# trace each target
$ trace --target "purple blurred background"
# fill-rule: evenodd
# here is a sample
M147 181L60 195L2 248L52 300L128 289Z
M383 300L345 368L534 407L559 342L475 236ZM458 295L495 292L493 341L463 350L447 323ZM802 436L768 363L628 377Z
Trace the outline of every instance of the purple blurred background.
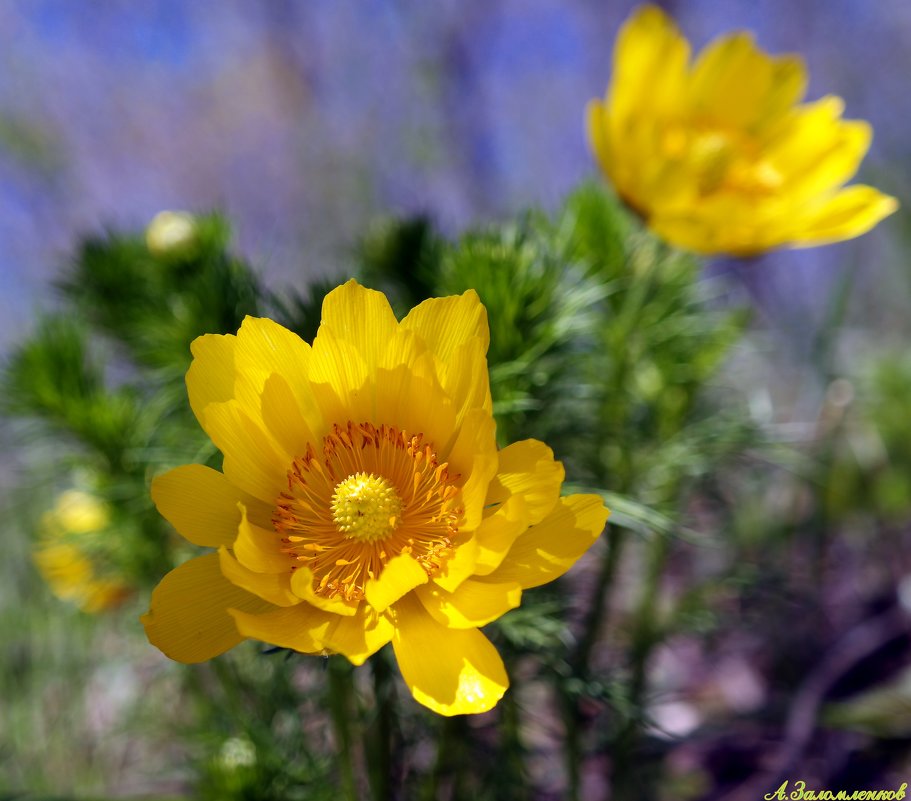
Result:
M274 284L300 282L303 276L337 273L364 226L384 215L427 211L449 232L532 205L554 208L574 184L596 174L583 137L583 105L607 87L614 36L635 3L588 0L461 0L378 2L343 0L223 0L219 2L14 0L0 4L0 352L28 331L35 311L50 304L49 284L78 235L107 225L141 227L161 208L224 209L235 223L238 243ZM752 28L766 50L803 53L811 72L810 99L832 92L845 97L848 116L871 120L877 136L860 178L900 197L908 197L906 120L911 119L911 5L904 0L732 0L663 2L697 46L732 28ZM904 211L859 241L802 252L780 252L746 268L735 268L761 307L781 317L783 328L807 326L841 270L858 266L859 305L904 319L908 292L897 247Z

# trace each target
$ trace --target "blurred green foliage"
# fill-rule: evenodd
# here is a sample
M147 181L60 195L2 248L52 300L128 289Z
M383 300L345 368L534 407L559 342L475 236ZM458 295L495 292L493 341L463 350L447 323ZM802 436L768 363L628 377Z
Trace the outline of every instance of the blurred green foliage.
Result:
M840 436L834 444L826 496L828 511L836 517L863 510L876 517L894 523L902 523L911 513L911 418L908 413L908 399L911 395L911 360L905 352L880 354L851 381L844 379L830 394L830 406L835 414Z

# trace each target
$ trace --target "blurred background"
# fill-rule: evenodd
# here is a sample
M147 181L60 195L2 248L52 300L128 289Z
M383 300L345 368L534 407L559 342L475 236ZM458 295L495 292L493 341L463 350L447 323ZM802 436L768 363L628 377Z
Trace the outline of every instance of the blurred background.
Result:
M0 4L0 357L5 360L38 329L38 316L62 304L53 286L71 267L79 240L114 230L141 231L162 208L224 213L235 230L231 246L273 292L304 289L311 279L348 277L363 239L393 217L424 215L448 238L532 208L555 214L571 190L597 173L584 138L583 106L607 88L614 36L635 3L586 0L332 2L328 0L88 2L13 0ZM723 574L731 581L708 600L700 594L690 630L655 649L649 675L660 691L648 700L651 733L642 746L672 777L648 799L721 798L752 775L764 794L763 775L795 745L791 777L866 788L910 777L911 679L903 679L909 643L890 615L911 597L908 527L911 515L911 424L905 420L911 379L905 344L911 331L907 210L858 240L806 251L781 251L744 263L717 259L706 265L705 280L725 282L717 305L751 309L749 339L728 358L720 383L740 389L752 420L773 431L776 449L795 447L771 478L746 471L735 496L688 495L687 519L739 539L735 551L681 549L670 580ZM26 532L43 513L68 514L53 493L36 500L35 466L55 457L54 438L30 439L16 423L0 419L0 540L8 548L5 587L0 587L0 647L7 651L0 701L0 797L190 797L188 787L205 786L211 798L267 798L237 791L231 770L248 765L253 734L207 739L196 729L183 747L136 702L153 674L163 698L176 674L161 674L159 655L133 636L133 613L97 626L87 615L51 596L33 566ZM661 1L697 48L724 31L748 27L768 52L800 52L809 67L811 100L833 92L846 100L846 117L870 120L876 136L859 178L909 203L911 6L903 0ZM541 723L527 731L536 798L563 798L552 729ZM787 693L809 676L807 696L814 722L824 698L886 693L830 713L850 734L816 739ZM730 567L763 560L767 537L775 540L778 567L797 564L782 590L780 571L746 578ZM596 749L581 778L593 798L602 798L604 765ZM185 765L187 747L211 770L201 786ZM815 531L807 553L793 544L802 529ZM875 617L846 648L839 637ZM737 507L737 515L713 514L711 503ZM706 624L702 602L724 619ZM79 676L75 708L66 676ZM171 708L167 725L190 724ZM819 640L789 622L802 617ZM597 730L597 704L584 714ZM147 738L118 736L149 727ZM79 519L99 513L76 505Z
M551 210L579 180L596 173L584 139L583 106L607 87L614 36L635 3L580 0L393 2L168 2L13 2L0 9L0 346L24 335L76 236L116 225L142 226L161 208L226 211L235 225L239 247L272 282L294 283L303 274L338 274L357 233L380 216L426 211L448 232L535 205ZM908 141L911 10L903 0L811 0L807 2L682 0L663 3L697 47L727 29L750 28L770 52L799 52L810 67L810 99L834 92L846 100L846 116L870 120L876 135L861 178L900 198L908 195ZM780 253L751 271L748 281L766 306L798 323L849 261L864 265L861 290L893 298L894 262L887 241L899 235L899 219L859 242L800 253Z

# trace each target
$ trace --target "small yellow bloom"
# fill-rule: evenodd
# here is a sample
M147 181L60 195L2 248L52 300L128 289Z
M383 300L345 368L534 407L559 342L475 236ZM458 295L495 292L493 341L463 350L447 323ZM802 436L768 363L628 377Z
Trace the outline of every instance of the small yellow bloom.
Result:
M306 653L337 652L359 665L391 640L404 679L419 702L444 715L481 712L495 706L508 684L502 660L479 629L519 604L523 589L548 582L565 573L601 533L608 513L597 496L559 497L564 471L545 444L529 439L497 451L485 353L489 337L485 310L474 292L425 301L398 323L385 297L351 281L329 293L324 302L321 325L312 346L271 320L247 317L236 336L203 336L193 343L194 360L187 375L190 404L200 423L224 455L223 473L196 464L180 467L155 479L151 492L159 510L190 542L219 550L186 562L163 579L143 620L150 641L175 660L198 663L225 651L247 637Z
M110 522L110 511L106 503L97 497L79 490L72 489L61 493L56 502L54 509L42 519L45 526L52 525L61 529L65 532L76 534L98 531L106 527Z
M86 538L104 529L110 522L109 506L96 497L78 490L69 490L60 495L53 509L41 518L41 537L33 556L36 565L53 593L61 599L74 603L86 612L97 613L116 607L129 595L129 587L118 579L100 576L95 564L86 551Z
M690 46L671 20L657 7L648 5L637 10L621 29L615 48L612 80L605 101L590 101L587 110L587 137L602 169L623 199L666 241L699 253L748 256L781 246L806 247L852 238L866 232L897 209L896 200L866 185L842 186L854 175L870 145L872 130L866 121L842 120L843 102L832 95L803 105L807 79L803 61L793 56L773 57L758 49L749 33L737 32L712 41L690 64Z

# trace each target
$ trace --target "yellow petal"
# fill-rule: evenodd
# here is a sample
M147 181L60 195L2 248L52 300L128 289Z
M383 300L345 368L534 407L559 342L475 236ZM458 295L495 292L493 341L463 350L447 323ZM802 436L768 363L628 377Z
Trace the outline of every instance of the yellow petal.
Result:
M242 504L239 508L240 516L235 539L231 545L234 555L243 566L249 570L264 574L290 574L293 566L297 564L293 557L282 551L286 546L281 535L272 527L264 528L254 525L249 521L246 509Z
M494 707L508 687L508 680L501 658L491 643L476 629L451 629L437 623L416 599L408 598L396 605L395 632L392 645L405 682L418 702L441 715L471 714L484 712Z
M777 125L770 127L764 136L761 157L784 178L779 192L795 201L806 199L839 187L854 175L869 148L872 138L872 128L868 123L858 120L841 120L844 102L836 96L827 96L815 102L797 107Z
M514 494L523 496L529 523L538 523L553 509L557 502L565 473L562 463L554 460L552 450L542 442L530 439L514 443L499 451L499 463L497 472L489 485L486 505L501 503Z
M234 487L222 473L199 464L183 465L154 478L151 487L151 496L159 512L181 535L194 544L207 547L214 547L231 544L235 538L240 517L237 503L242 502L248 505L256 505L261 515L268 515L269 511L264 505Z
M256 423L260 422L260 394L267 378L274 373L282 375L288 383L293 394L303 402L308 392L307 374L311 348L295 334L269 319L248 317L243 322L237 336L205 335L196 339L190 346L194 357L186 378L191 407L205 429L205 410L208 405L237 399Z
M802 247L819 245L857 236L867 231L898 208L896 200L870 187L855 184L836 194L802 202L789 203L786 196L774 202L752 202L749 198L719 197L686 214L667 219L657 217L651 222L655 231L670 241L698 252L725 252L746 256L781 246Z
M416 332L398 327L393 336L388 340L380 357L377 366L382 368L393 369L401 365L411 367L423 356L430 353L426 344Z
M364 287L352 279L327 294L323 302L320 332L324 327L331 331L335 336L348 342L362 356L368 371L374 371L389 341L396 334L398 323L384 294Z
M456 590L459 585L475 573L479 547L477 539L472 531L468 533L460 533L455 545L453 553L443 564L438 573L434 576L433 581L446 590L451 592Z
M300 565L294 571L291 577L291 589L299 597L318 609L345 616L352 616L356 614L359 604L355 601L347 601L340 597L334 598L327 598L317 595L314 589L314 580L312 572L304 565Z
M296 607L276 610L263 615L253 615L231 610L239 631L245 636L258 639L264 642L306 653L319 653L325 650L342 654L355 664L360 664L392 639L393 626L386 616L372 614L362 603L354 616L344 617L319 610L303 603Z
M841 186L855 175L872 142L872 128L867 122L851 120L834 122L827 130L801 134L790 134L788 149L780 148L769 153L768 157L787 178L781 192L795 204L799 201L812 198Z
M236 399L220 403L210 403L205 410L205 429L224 456L223 470L229 481L242 490L268 504L274 504L278 495L287 484L287 472L292 460L263 428L254 421Z
M267 609L270 605L231 583L222 575L217 552L188 561L166 575L153 592L149 612L141 618L149 641L172 659L186 663L202 662L220 654L242 641L244 635L240 634L227 610L231 607L254 613Z
M439 377L442 388L451 399L455 413L455 427L460 427L469 411L478 408L492 415L492 404L489 386L489 372L485 354L486 345L479 336L473 336L456 346L448 362L438 367Z
M476 408L470 410L465 416L462 426L454 432L453 438L440 449L439 453L448 461L452 468L466 479L470 476L477 456L484 455L497 454L496 441L496 426L492 415L482 408ZM493 473L485 479L488 484Z
M799 230L794 232L790 239L797 247L806 247L848 239L861 235L875 226L879 221L895 212L899 206L895 198L883 194L872 187L861 185L852 185L839 192L826 203L803 224Z
M496 445L496 431L494 419L483 409L473 409L467 414L451 448L442 452L442 458L450 465L450 473L460 475L462 487L462 502L465 512L462 526L463 530L473 530L480 523L490 482L497 470L498 456Z
M384 567L381 573L377 578L368 580L364 590L366 598L375 611L379 613L384 612L387 608L416 587L428 581L428 575L422 566L408 554L401 554L392 558Z
M224 576L233 584L276 606L286 607L298 604L303 601L291 591L291 571L276 574L272 573L268 574L255 572L243 566L225 547L221 547L218 552L220 567Z
M759 136L776 126L777 122L788 115L792 107L801 101L806 93L808 78L805 64L799 56L788 56L770 57L769 62L771 73L767 90L753 117L752 127Z
M499 568L479 581L488 581L492 583L518 582L525 589L547 583L564 574L598 538L602 532L609 513L598 495L573 495L561 499L555 510L539 524L530 528L517 539Z
M646 5L636 11L622 27L618 36L614 52L614 65L609 97L611 116L618 134L626 133L630 121L643 113L655 116L673 115L683 100L690 49L689 45L670 18L656 6Z
M372 394L366 395L364 386L369 374L366 363L357 347L349 341L338 336L326 326L320 328L314 341L310 369L310 379L313 384L324 384L331 388L331 395L325 396L318 392L316 396L326 421L336 423L359 418L368 419L373 406ZM325 404L331 400L331 407Z
M416 594L426 609L439 624L452 628L461 629L482 627L503 615L508 611L519 606L521 600L522 590L518 582L491 583L469 579L460 584L456 591L452 593L447 592L438 585L432 583L418 588Z
M427 299L411 310L401 323L402 329L415 331L423 340L437 358L446 364L459 345L474 336L480 337L484 354L489 346L489 331L486 311L475 290L469 290L459 296Z
M235 398L235 355L236 337L232 335L214 335L209 334L198 337L191 344L193 360L186 375L186 383L191 407L198 421L204 426L204 409L211 403L223 402Z
M774 58L756 47L751 34L744 31L717 38L701 52L695 63L690 80L690 99L694 113L714 123L741 129L748 129L759 121L770 125L802 98L806 88L806 76L802 61L792 56Z
M525 501L522 495L517 494L511 496L492 513L485 517L476 531L477 553L473 572L479 575L486 575L492 572L501 564L515 541L530 526Z
M236 608L228 609L239 632L245 637L256 639L268 644L310 654L319 653L325 649L322 642L313 635L313 631L324 624L325 613L303 603L293 607L276 608L257 614L252 614Z
M444 394L437 381L423 378L404 365L390 370L380 368L375 375L375 404L369 417L362 418L378 425L384 424L397 427L411 435L423 433L423 443L433 446L441 463L450 460L446 453L445 446L453 437L456 430L455 415L452 404ZM451 473L459 472L457 468L451 465Z
M330 615L330 620L320 631L324 646L334 652L341 653L355 665L360 665L392 639L394 629L388 614L377 614L366 604L361 603L354 617L340 617L336 615Z
M608 121L608 111L605 104L597 100L590 100L585 109L586 131L589 146L595 156L598 164L605 175L616 182L615 163ZM617 186L619 192L623 187Z
M348 396L343 399L330 383L313 381L309 386L310 397L318 412L320 418L325 421L322 428L312 426L313 433L318 437L317 442L322 444L322 438L332 430L332 425L340 421L345 422L351 419L359 411L351 406ZM372 393L370 401L372 405Z
M258 318L246 316L238 332L235 347L235 360L236 376L235 395L251 415L259 409L261 392L268 377L275 373L281 375L288 383L293 393L299 398L307 394L307 380L311 351L310 346L294 333L268 318Z
M751 256L786 242L780 223L769 225L769 218L774 219L774 215L761 214L762 206L753 197L724 195L708 201L694 204L686 211L665 215L659 211L650 221L650 226L654 232L667 241L681 248L703 254L726 253L741 256Z
M297 456L306 453L308 444L318 447L324 435L325 424L323 415L312 392L308 392L306 410L302 408L283 375L274 372L264 383L261 396L261 404L262 418L266 429L286 453Z

